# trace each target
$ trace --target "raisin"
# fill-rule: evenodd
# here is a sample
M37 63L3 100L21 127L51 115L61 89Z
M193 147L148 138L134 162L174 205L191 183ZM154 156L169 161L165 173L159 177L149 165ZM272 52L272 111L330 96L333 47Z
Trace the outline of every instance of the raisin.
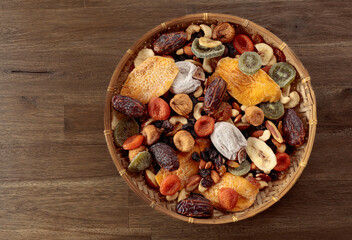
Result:
M236 58L234 57L238 54L232 43L228 43L224 45L226 46L228 50L227 55L228 56L232 58Z
M147 107L142 103L137 100L127 96L123 96L118 94L118 95L113 96L112 101L113 107L118 111L128 116L139 118L145 115L147 111Z
M272 170L269 174L269 176L272 178L270 179L274 181L278 179L277 172L274 170Z
M184 130L188 130L194 127L193 126L191 123L186 123L188 124L184 124L181 129Z
M200 195L196 197L192 196L181 201L177 203L176 207L176 211L177 213L185 216L190 217L202 218L211 217L213 213L213 207L210 201Z
M164 122L159 120L154 122L153 121L153 125L158 128L161 128L163 123Z
M179 166L179 162L175 150L173 149L168 145L164 143L158 142L150 147L149 149L160 166L170 171L178 170Z
M219 154L217 150L215 149L210 149L209 153L209 157L211 160L215 159L218 155Z
M188 123L194 125L196 121L197 120L193 118L189 118L188 121Z
M193 106L194 107L198 102L198 100L192 95L191 94L190 98L192 102Z
M193 130L195 129L190 129L189 131L193 138L196 139L197 137L197 135L195 131Z
M212 159L214 164L217 171L220 171L220 169L223 164L223 160L220 154L218 154L217 157L216 157Z
M171 124L168 120L166 120L162 122L161 128L165 129L164 130L164 133L167 133L173 130L174 126L175 125Z
M289 145L297 147L303 145L305 136L305 131L302 120L301 120L293 109L288 109L285 114L283 121L283 134L285 139Z
M201 153L200 151L201 158L205 161L207 162L211 160L210 159L207 153L208 152L203 151Z
M208 177L206 176L210 176L210 169L201 169L200 171L199 169L198 175L202 177L203 178Z
M214 181L213 180L210 176L207 176L203 178L200 183L203 187L208 188L209 188L213 185Z
M200 157L198 153L197 152L193 152L191 156L194 161L199 162L200 162Z

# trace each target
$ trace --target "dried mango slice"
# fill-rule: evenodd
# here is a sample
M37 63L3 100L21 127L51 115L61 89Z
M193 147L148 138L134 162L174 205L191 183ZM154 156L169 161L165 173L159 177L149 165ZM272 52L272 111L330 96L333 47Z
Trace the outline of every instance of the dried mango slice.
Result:
M205 148L210 146L210 139L200 138L196 139L196 143L192 151L186 153L180 152L178 152L177 156L179 160L179 166L178 170L173 171L169 171L163 168L162 167L156 175L156 180L159 185L160 185L164 177L168 176L166 175L176 174L180 179L183 187L185 186L189 178L193 175L198 174L199 162L192 160L191 156L193 152L197 152L199 153L205 149Z
M238 66L238 59L226 57L220 60L217 65L215 72L213 75L222 77L228 84L227 89L231 96L235 98L238 102L247 106L256 105L262 102L275 102L279 100L281 95L280 88L270 76L261 69L253 75L247 75L241 72Z
M233 209L227 211L234 212L241 211L246 209L250 207L254 202L259 191L259 189L244 178L240 176L235 176L227 172L221 178L220 182L212 186L208 190L203 193L204 197L210 200L215 207L221 209L219 201L219 192L221 188L231 188L235 190L239 195L238 200L236 205Z
M144 62L139 65L128 75L127 79L122 88L120 94L122 95L131 97L138 100L146 105L152 97L158 97L162 95L168 91L177 75L179 70L173 59L159 56L155 56L147 58Z

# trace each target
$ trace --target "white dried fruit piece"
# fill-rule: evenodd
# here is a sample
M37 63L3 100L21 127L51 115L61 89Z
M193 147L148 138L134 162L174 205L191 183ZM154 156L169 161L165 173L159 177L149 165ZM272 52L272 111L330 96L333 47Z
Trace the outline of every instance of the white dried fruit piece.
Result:
M265 142L265 141L269 140L271 136L271 132L268 130L264 130L263 134L259 137L259 139Z
M271 66L276 63L277 63L277 57L276 59L275 55L273 55L267 65L270 66Z
M201 29L204 33L204 37L209 38L211 38L212 34L212 30L208 25L202 24L200 26Z
M193 33L198 32L199 32L201 28L200 27L200 26L192 24L193 25L189 25L186 30L187 36L187 40L188 42L191 38Z
M204 37L200 37L198 41L199 41L199 45L206 48L214 48L222 44L221 41L214 40Z
M140 50L138 54L137 53L137 57L134 60L134 66L136 67L146 60L147 58L155 56L154 51L152 49L146 48L141 50Z
M269 63L273 55L273 50L268 44L264 43L257 43L259 44L255 44L255 48L257 49L258 53L260 56L262 61L262 65L265 66Z
M201 96L203 94L203 90L202 86L199 86L193 94L193 96L197 98Z
M214 130L210 137L211 141L217 150L225 157L230 160L232 160L236 159L237 153L241 148L245 148L247 146L247 142L245 138L237 127L227 122L217 122L216 124L215 122Z
M300 102L300 98L299 94L295 91L292 91L289 95L289 99L290 99L288 103L284 104L284 108L287 109L296 107L299 103Z
M170 88L170 91L175 94L182 94L180 93L188 94L193 92L201 85L201 81L197 80L192 77L196 69L196 65L190 62L184 61L180 61L175 63L179 69L179 72L172 84Z
M197 103L194 107L193 114L193 115L196 120L197 120L202 116L201 113L203 109L204 105L204 103L202 102Z
M213 69L211 65L211 59L209 58L204 58L202 68L203 66L204 71L208 73L212 73L213 71Z

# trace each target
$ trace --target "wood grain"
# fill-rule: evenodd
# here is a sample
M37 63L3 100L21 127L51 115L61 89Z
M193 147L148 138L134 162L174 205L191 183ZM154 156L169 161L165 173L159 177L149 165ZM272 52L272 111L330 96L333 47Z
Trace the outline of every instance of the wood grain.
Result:
M352 212L351 176L352 132L352 83L349 71L352 48L352 4L348 1L266 1L262 0L214 1L157 1L61 0L57 1L33 0L0 1L0 239L226 239L230 238L267 239L316 239L351 238ZM214 226L191 225L172 219L153 210L135 195L118 175L107 150L103 134L103 114L105 91L115 66L128 47L144 33L162 22L187 14L200 12L210 12L232 14L249 19L265 27L277 35L293 49L310 73L317 99L318 115L318 129L315 143L309 163L300 179L288 194L272 207L253 218L233 224Z

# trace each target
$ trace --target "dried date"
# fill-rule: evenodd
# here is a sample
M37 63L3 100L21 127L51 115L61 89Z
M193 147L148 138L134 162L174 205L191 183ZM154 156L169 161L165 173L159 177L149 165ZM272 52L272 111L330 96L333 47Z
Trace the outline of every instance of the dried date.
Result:
M286 57L285 55L280 49L273 47L273 52L277 60L277 62L286 62Z
M283 129L284 137L288 144L292 146L298 147L302 145L303 145L305 136L305 131L302 120L299 117L293 109L288 109L285 114L283 121Z
M261 43L265 43L265 42L262 36L258 34L253 34L251 37L255 45L256 44Z
M176 212L179 214L189 217L204 218L211 217L213 213L213 207L210 201L202 196L197 194L196 196L194 195L179 202L176 206Z
M210 114L212 114L216 112L220 106L222 102L227 86L227 82L222 79L223 78L215 77L207 87L206 90L204 98L204 111Z
M156 39L153 44L153 48L154 52L161 55L165 54L169 54L174 52L180 48L186 43L187 39L187 35L185 32L181 31L179 32L167 33L163 34Z
M118 111L128 116L139 118L145 115L147 111L147 107L142 103L137 100L127 96L118 95L114 95L112 99L112 103L114 108Z
M170 171L178 170L179 166L179 161L177 157L177 155L174 149L173 149L168 145L164 143L160 142L158 142L150 147L149 149L150 151L153 155L158 164L162 167Z

